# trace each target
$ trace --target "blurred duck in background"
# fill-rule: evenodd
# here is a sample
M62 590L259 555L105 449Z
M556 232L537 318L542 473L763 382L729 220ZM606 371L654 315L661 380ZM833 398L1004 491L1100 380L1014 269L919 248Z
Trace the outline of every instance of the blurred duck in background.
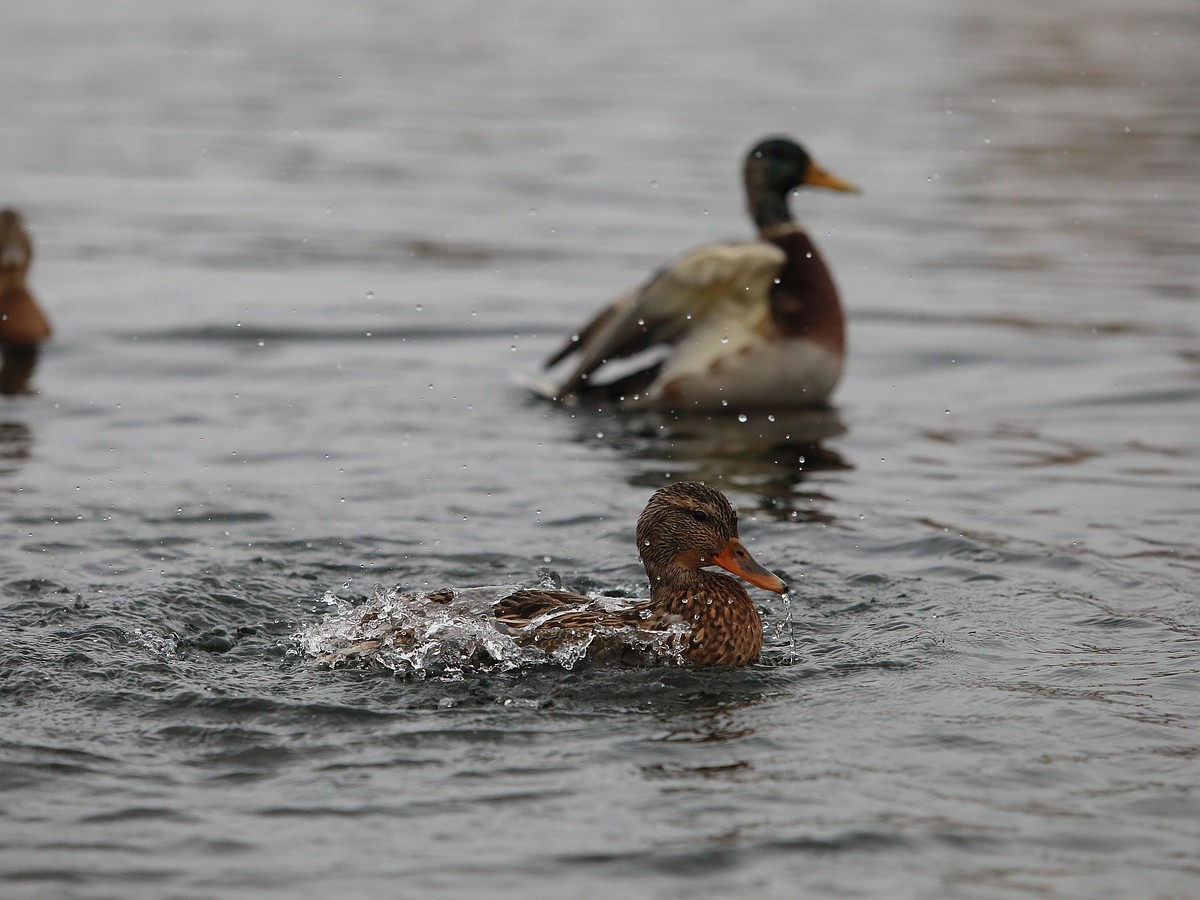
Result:
M26 286L26 276L32 260L32 243L19 213L11 209L0 210L0 358L0 394L11 395L29 392L28 383L36 365L41 344L50 337L53 329Z

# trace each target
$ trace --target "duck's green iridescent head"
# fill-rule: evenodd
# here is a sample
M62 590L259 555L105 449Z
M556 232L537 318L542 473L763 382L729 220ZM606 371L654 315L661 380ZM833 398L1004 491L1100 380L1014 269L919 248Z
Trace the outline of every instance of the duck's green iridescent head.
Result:
M786 137L776 136L763 139L748 152L744 169L746 189L750 212L759 229L792 221L787 205L787 196L793 190L802 186L820 187L843 192L858 192L857 187L826 171L815 162L801 145Z
M774 192L785 194L803 184L811 164L811 158L803 147L791 140L783 137L772 137L761 141L749 151L746 160L746 170L756 169L757 180L763 186Z

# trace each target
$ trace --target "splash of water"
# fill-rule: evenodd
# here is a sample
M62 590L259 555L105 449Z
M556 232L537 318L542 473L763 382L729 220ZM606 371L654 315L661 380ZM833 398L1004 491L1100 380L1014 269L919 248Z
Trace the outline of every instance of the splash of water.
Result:
M771 630L772 637L781 638L786 631L787 637L786 651L779 657L773 656L776 651L772 651L771 665L793 665L798 661L792 599L789 591L782 594L781 599L784 609L784 616L782 621L776 623ZM764 653L763 662L768 662L768 656Z
M789 656L794 656L796 650L795 627L790 592L785 592L781 596L785 611L785 623L788 634L788 646Z
M515 636L498 626L492 614L492 605L518 588L511 585L483 587L430 593L412 592L375 585L373 596L357 606L330 591L322 598L332 609L318 622L302 627L293 637L301 652L330 667L383 668L406 677L455 679L471 673L502 672L524 667L551 665L571 669L587 656L593 647L615 642L658 662L679 662L678 630L648 631L631 628L597 628L558 642L549 651L535 644L519 643ZM592 595L589 605L612 610L629 608L631 601ZM543 616L532 624L543 624L553 616Z

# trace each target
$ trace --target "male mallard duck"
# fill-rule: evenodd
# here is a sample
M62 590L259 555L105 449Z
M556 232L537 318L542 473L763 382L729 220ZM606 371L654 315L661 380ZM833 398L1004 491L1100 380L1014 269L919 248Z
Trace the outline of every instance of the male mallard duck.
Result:
M817 406L825 402L841 377L844 349L844 321L837 290L822 257L806 233L793 221L788 206L788 193L803 185L848 192L857 188L820 168L798 144L781 136L763 140L746 155L744 178L749 210L760 235L754 243L709 245L693 250L605 309L546 362L547 369L574 355L574 366L559 384L538 390L561 402L592 394L621 401L624 406L689 411ZM667 357L604 385L593 376L609 362L635 355L659 344L672 347Z
M0 210L0 356L0 394L11 395L23 392L36 365L40 344L51 335L51 327L24 283L32 258L32 243L24 227L21 216L13 209Z
M667 657L693 665L746 665L759 657L764 639L760 613L745 589L734 579L703 567L717 565L766 590L785 593L786 583L755 561L738 537L736 512L722 493L699 482L680 482L662 488L651 497L636 526L637 547L651 585L649 600L618 600L589 597L563 590L523 589L488 600L485 607L468 613L491 623L486 630L503 632L518 646L553 653L563 650L597 660L657 661ZM460 591L445 590L390 599L384 608L358 614L349 634L340 633L350 646L319 648L326 662L335 663L342 658L429 646L447 633L443 628L428 629L428 610L468 608L480 588Z

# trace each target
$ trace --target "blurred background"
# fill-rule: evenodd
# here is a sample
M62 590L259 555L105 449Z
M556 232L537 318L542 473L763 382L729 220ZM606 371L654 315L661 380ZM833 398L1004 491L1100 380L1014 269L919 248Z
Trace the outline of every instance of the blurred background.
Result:
M207 896L419 891L427 895L586 896L1188 897L1200 864L1197 715L1200 332L1200 7L1188 0L943 3L542 3L233 2L77 4L12 3L0 33L0 205L21 209L36 245L30 286L57 329L34 378L39 394L0 402L0 618L1 774L0 878L5 896ZM791 201L838 280L849 321L849 364L831 410L724 421L560 410L529 398L515 382L604 303L689 246L750 235L739 171L747 147L776 132L797 137L824 166L863 187L861 197L801 192ZM528 670L426 682L312 668L292 638L324 614L326 590L354 602L379 583L417 587L535 581L547 566L574 589L644 590L632 525L653 488L681 477L702 477L732 497L754 556L794 584L791 613L768 597L765 660L744 672Z

